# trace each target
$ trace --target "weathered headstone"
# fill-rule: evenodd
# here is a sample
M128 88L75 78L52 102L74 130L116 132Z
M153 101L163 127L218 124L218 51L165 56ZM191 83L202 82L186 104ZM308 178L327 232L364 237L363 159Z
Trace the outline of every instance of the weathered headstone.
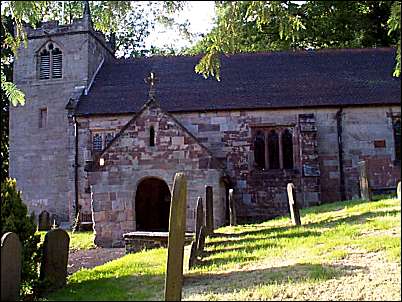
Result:
M50 230L51 227L50 214L45 210L41 212L38 217L38 230L41 231L45 231Z
M369 184L369 180L367 168L367 165L365 161L360 161L359 163L358 161L359 179L360 189L361 199L371 201L371 190Z
M17 234L11 232L7 232L2 236L1 241L1 301L18 301L20 292L21 268L22 259L21 254L22 249L20 241Z
M397 197L400 201L401 199L401 181L399 181L397 187Z
M202 256L204 250L205 240L207 234L206 231L206 227L204 226L202 226L200 230L199 239L198 238L197 249L197 256Z
M197 246L198 242L197 241L193 241L191 245L190 255L189 260L189 269L193 267L197 262Z
M69 244L70 238L66 231L59 229L53 229L46 233L44 241L40 275L40 279L45 282L45 291L48 292L60 288L64 286L66 282L67 272L68 257L69 251Z
M184 244L185 237L186 217L187 186L187 182L184 173L176 173L173 185L173 192L171 202L169 224L168 252L167 261L167 266L165 284L165 301L177 301L181 300L183 277L183 266Z
M212 234L214 231L214 225L213 206L213 191L211 186L206 186L206 230L208 234Z
M198 197L197 202L196 213L195 222L196 220L195 231L195 241L197 244L198 240L201 227L204 225L204 214L202 198L200 197Z
M299 209L299 205L297 201L295 190L293 183L288 183L287 188L287 192L289 205L292 223L299 226L301 225L300 213Z
M234 196L234 191L233 189L229 189L229 213L230 225L233 226L237 225L236 212Z

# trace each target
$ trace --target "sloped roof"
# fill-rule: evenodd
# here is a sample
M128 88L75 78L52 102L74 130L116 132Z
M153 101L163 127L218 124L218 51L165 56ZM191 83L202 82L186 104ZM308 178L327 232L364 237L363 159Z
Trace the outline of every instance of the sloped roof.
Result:
M123 113L137 112L148 99L148 85L144 81L150 72L154 72L159 80L156 86L157 98L163 110L170 112L236 109L249 109L352 105L399 104L401 100L401 85L400 78L392 77L395 60L395 48L373 48L371 49L337 49L314 51L298 51L238 54L222 57L221 72L221 82L217 81L213 78L204 79L201 75L195 73L194 68L201 56L184 56L156 57L133 59L120 59L102 66L88 94L81 97L76 113L83 115Z

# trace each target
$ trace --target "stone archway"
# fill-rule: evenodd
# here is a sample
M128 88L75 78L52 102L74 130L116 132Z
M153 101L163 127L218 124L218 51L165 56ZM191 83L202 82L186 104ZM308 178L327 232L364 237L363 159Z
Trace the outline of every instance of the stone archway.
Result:
M135 199L136 231L168 231L169 221L169 217L171 194L168 185L161 179L153 177L143 179L138 185Z

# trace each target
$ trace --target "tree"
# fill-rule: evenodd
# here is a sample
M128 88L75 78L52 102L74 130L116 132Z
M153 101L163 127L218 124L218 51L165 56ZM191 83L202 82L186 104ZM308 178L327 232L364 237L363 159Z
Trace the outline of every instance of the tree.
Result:
M398 76L400 72L400 1L306 1L302 5L289 1L270 1L266 2L254 1L242 1L230 2L222 1L217 3L217 16L215 28L192 48L186 52L190 54L201 53L205 54L194 70L206 77L213 75L219 80L220 55L229 53L282 50L312 48L316 49L321 48L369 47L398 45L397 62L394 75Z

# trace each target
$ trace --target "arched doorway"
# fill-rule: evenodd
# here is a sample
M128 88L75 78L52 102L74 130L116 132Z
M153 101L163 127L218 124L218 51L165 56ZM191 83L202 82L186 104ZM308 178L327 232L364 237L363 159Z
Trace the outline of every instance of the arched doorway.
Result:
M135 201L136 223L136 231L168 231L169 221L170 202L171 196L168 185L161 179L151 177L143 180L138 184Z

